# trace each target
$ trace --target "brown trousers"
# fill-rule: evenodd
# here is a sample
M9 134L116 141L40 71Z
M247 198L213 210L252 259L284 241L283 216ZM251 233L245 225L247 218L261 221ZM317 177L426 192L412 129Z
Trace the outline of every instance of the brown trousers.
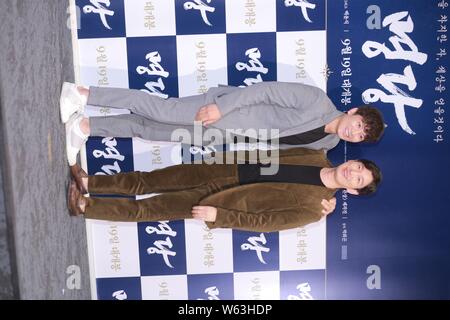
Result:
M237 165L233 164L182 164L148 172L134 172L105 176L100 175L88 177L88 190L91 196L87 198L87 205L85 211L85 218L115 221L153 221L192 218L191 211L193 206L198 205L200 200L212 194L239 184L237 169ZM162 193L151 198L136 200L127 198L97 197L92 195L138 195L150 193Z

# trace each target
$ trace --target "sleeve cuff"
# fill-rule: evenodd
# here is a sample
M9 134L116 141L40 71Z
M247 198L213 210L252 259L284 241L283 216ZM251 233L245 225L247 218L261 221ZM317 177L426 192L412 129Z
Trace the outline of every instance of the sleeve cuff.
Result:
M225 220L230 217L229 216L225 210L221 208L217 208L217 212L216 219L214 222L205 222L209 229L218 228L229 228L230 223L228 220L228 224Z
M222 95L224 96L217 97L214 99L216 104L217 105L222 116L224 116L229 113L236 108L236 106L233 102L233 101L230 97L230 95Z

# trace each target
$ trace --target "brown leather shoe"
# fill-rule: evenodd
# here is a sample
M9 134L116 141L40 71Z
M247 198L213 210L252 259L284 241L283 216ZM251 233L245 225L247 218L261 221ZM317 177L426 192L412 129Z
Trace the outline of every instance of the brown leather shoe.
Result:
M76 183L74 180L71 180L69 184L67 200L67 203L69 211L69 215L72 216L78 216L83 215L83 213L80 207L80 202L84 199L81 199L83 196L80 192Z
M81 194L87 194L87 190L85 189L83 185L82 178L84 178L88 177L87 173L77 164L70 166L70 170L72 178L74 179L77 185L79 190L80 190Z

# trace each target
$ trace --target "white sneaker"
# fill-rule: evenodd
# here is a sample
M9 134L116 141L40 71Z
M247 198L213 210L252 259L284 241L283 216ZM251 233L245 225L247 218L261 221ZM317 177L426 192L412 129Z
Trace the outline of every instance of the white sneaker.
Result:
M87 142L88 136L81 131L80 127L80 123L83 118L83 114L75 113L69 120L65 125L66 131L66 149L69 166L75 165L77 161L77 156L82 146Z
M61 92L60 101L60 113L62 122L65 123L69 120L72 115L77 112L82 113L84 112L84 108L87 102L87 97L79 93L77 87L74 83L64 82Z

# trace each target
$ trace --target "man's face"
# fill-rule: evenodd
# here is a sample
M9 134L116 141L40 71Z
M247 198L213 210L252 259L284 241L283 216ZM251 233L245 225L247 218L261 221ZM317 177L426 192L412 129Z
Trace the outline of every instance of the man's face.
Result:
M373 181L373 177L371 171L366 168L363 163L355 160L350 160L336 167L335 177L337 182L344 188L346 188L348 193L354 194L358 194L357 190L365 187L369 185Z
M363 117L355 114L358 108L353 108L347 112L347 114L342 117L337 127L337 133L340 139L350 142L357 143L363 141L365 138L365 126L363 121Z

